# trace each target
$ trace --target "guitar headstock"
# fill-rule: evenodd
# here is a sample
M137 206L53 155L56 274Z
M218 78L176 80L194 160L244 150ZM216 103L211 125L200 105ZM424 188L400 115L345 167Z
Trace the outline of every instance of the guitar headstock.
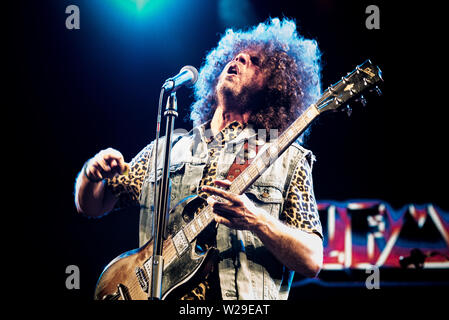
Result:
M345 76L338 82L328 88L317 102L316 106L320 114L329 111L335 111L340 110L347 111L350 115L351 110L344 106L349 100L358 99L364 105L367 103L361 93L369 89L373 89L380 95L380 90L376 85L382 81L383 81L381 71L378 67L372 64L370 60L366 60L363 64L357 66L355 70Z

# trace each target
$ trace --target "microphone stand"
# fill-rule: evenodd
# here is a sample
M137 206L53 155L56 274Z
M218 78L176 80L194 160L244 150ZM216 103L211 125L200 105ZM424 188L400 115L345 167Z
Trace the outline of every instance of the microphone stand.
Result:
M151 291L150 300L160 300L162 293L162 279L164 262L163 253L163 242L165 238L166 226L166 222L170 205L170 185L169 176L170 158L172 143L172 139L174 127L174 119L178 116L177 109L176 91L173 91L168 98L164 114L166 121L166 136L164 152L162 178L160 184L158 192L158 200L154 205L155 211L153 219L153 233L154 245L153 250ZM157 187L157 176L155 176L155 188L154 190L156 198ZM156 156L158 151L156 148Z

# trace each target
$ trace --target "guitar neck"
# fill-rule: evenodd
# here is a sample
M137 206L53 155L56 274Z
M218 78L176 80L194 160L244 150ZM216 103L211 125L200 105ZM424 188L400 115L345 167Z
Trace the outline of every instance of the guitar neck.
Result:
M229 191L235 194L243 194L254 181L258 179L275 160L302 134L309 125L319 114L315 104L313 104L298 118L274 141L266 144L266 148L261 151L246 169L237 176L230 185ZM212 208L208 205L191 221L184 227L184 231L189 241L194 240L205 227L214 220L212 210Z
M236 178L232 183L229 190L233 193L238 194L242 194L246 191L248 187L252 185L266 170L292 143L296 141L309 125L319 114L319 113L315 105L312 105L298 118L274 141L267 144L266 148L262 150L246 169L239 175Z

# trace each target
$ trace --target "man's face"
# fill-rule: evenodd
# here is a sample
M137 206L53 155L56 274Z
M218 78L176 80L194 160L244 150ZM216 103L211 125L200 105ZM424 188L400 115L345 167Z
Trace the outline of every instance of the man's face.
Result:
M259 52L254 50L244 50L236 55L224 68L220 75L216 89L218 95L222 95L227 99L231 98L234 103L243 102L252 95L260 91L265 85L267 76L261 67L262 60Z

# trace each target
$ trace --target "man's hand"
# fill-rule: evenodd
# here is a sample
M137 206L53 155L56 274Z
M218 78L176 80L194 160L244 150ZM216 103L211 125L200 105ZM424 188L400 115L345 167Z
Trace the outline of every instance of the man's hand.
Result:
M203 186L202 189L213 195L208 198L208 203L212 206L216 222L221 223L230 228L241 230L248 230L253 231L276 258L290 269L298 272L308 277L315 277L318 273L322 266L323 252L322 241L320 237L315 234L305 232L299 229L290 227L269 214L264 210L256 207L245 195L237 195L227 191L213 187ZM215 181L215 184L222 187L229 188L231 182L227 181Z
M111 178L118 174L122 174L128 170L128 165L125 163L123 155L118 151L112 148L110 148L101 151L88 161L85 174L88 176L89 180L94 180L92 181L101 180L107 178Z
M253 204L246 195L237 195L225 190L213 187L203 186L202 190L211 194L212 196L207 199L208 204L211 206L215 215L215 221L233 229L242 230L249 230L253 231L260 226L261 222L263 221L264 211ZM215 185L228 189L230 185L230 182L226 180L215 180Z
M104 183L99 183L106 178L111 178L118 174L122 174L129 169L129 165L125 163L122 154L118 151L111 148L101 151L92 158L86 162L77 178L75 186L75 202L78 212L91 216L98 217L113 209L117 199L111 192L106 190Z

